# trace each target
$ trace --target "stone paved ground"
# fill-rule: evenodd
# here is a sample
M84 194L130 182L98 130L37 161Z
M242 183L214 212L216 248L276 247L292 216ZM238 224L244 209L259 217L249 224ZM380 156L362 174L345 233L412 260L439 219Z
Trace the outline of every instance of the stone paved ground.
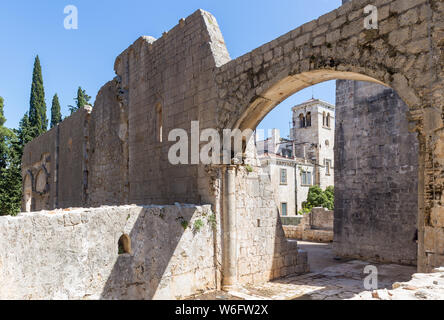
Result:
M371 299L375 298L370 291L366 291L364 287L364 279L367 275L363 273L364 267L369 264L375 265L378 270L378 289L392 289L393 283L409 281L416 270L416 267L391 264L378 264L356 260L347 261L335 260L330 244L320 244L298 241L299 246L308 252L308 256L311 272L304 275L286 277L260 285L248 286L243 286L228 292L214 292L195 297L195 299L219 299L223 300L236 298L248 300L252 299L261 300L332 300L355 299Z
M362 261L355 260L342 263L335 264L320 271L298 276L291 276L260 285L250 286L246 286L229 292L229 294L247 299L296 300L338 300L362 298L372 298L371 292L366 291L364 287L364 279L367 275L363 273L364 267L370 263ZM378 289L391 289L394 282L402 282L410 280L411 276L415 271L414 267L396 265L392 264L384 265L378 264L374 264L378 269Z

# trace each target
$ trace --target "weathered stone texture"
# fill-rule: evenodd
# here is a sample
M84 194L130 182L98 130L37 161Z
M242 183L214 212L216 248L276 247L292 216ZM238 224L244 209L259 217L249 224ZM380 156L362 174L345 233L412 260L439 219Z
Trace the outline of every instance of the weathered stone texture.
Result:
M88 149L89 132L87 126L91 112L90 108L82 108L64 121L59 124L58 139L58 149L57 160L54 164L58 167L56 180L57 196L57 203L55 208L65 208L78 206L79 207L84 206L86 202L86 192L88 179L87 175ZM48 139L47 143L53 142Z
M215 18L206 12L199 10L157 40L147 37L141 37L116 59L115 70L121 81L121 89L128 90L127 97L128 127L129 159L128 178L130 182L129 202L142 204L149 203L165 204L177 201L189 203L200 203L198 165L172 165L168 160L168 150L175 142L168 141L168 135L171 130L181 128L190 133L191 121L199 121L200 129L213 127L217 94L214 79L214 69L230 59Z
M314 229L333 230L334 218L334 211L323 208L313 208L309 215L309 222L312 229Z
M336 110L337 114L335 156L335 238L334 249L337 254L397 263L416 264L417 250L415 235L417 231L418 165L418 141L415 133L408 133L407 107L393 90L376 84L350 81L338 81Z
M43 136L36 138L33 143L26 146L23 156L22 163L29 164L22 166L23 186L23 193L22 206L24 210L32 211L55 207L57 199L57 189L55 186L55 181L57 173L57 168L56 164L57 158L57 141L59 132L57 127L52 129ZM44 176L45 189L37 192L37 179L38 175L41 180Z
M235 129L254 129L267 113L285 99L299 90L326 80L339 79L370 81L392 87L408 106L413 131L418 132L420 144L419 151L418 189L419 269L431 271L433 267L444 263L442 228L439 224L442 205L444 154L443 116L444 102L444 41L444 7L439 0L355 0L268 43L234 60L230 59L215 18L200 9L157 40L150 37L141 37L118 57L115 64L117 87L104 89L90 115L81 111L60 125L57 137L50 138L51 132L27 145L27 150L45 151L38 144L44 143L52 147L60 140L59 164L60 172L50 177L50 181L59 180L58 186L49 182L49 190L59 189L57 201L49 200L53 207L82 206L90 199L99 202L110 194L118 193L124 203L149 204L171 204L175 202L208 203L213 205L218 221L226 211L226 195L222 193L226 178L218 166L188 165L171 165L166 157L173 142L167 141L167 135L171 129L184 128L190 137L190 121L199 120L200 128ZM386 222L380 224L381 235L373 235L386 243L399 240L399 251L393 250L393 259L404 256L407 238L412 241L410 218L405 217L405 233L399 239L397 230L388 230ZM380 28L376 30L365 30L363 8L370 3L381 7ZM103 127L99 122L121 125L128 118L127 136L128 162L119 170L115 169L125 162L126 155L116 156L119 150L125 150L125 137ZM93 146L91 142L95 134L107 141L114 141L115 151L95 150L97 157L90 158ZM37 165L42 158L41 154L24 156L24 171ZM117 119L115 112L109 119L100 115L114 97L120 104L112 101L110 109L125 113ZM402 31L403 43L389 43L390 33L409 27L409 32ZM115 187L101 187L87 178L101 176L106 183L122 184L122 189ZM217 232L218 246L231 244L223 229ZM402 200L409 191L399 191L399 208L393 208L395 213L410 202ZM367 224L353 224L353 231L341 235L362 233ZM395 195L375 191L379 204ZM255 223L263 214L248 210L246 215ZM95 126L84 125L89 116L98 120ZM230 207L240 208L245 205L230 202ZM275 204L269 204L266 210L276 210ZM383 168L384 163L375 162L375 168ZM248 180L244 178L241 188L247 188ZM398 188L386 184L385 190ZM127 181L129 185L127 199L125 193ZM425 238L431 250L425 250ZM427 26L427 38L424 33L424 22ZM358 213L356 219L366 222ZM388 209L387 221L393 212ZM346 229L347 220L340 228ZM367 215L365 219L371 219L374 215ZM366 250L375 250L368 245Z
M286 238L290 239L294 239L298 240L315 242L322 243L329 243L333 241L333 231L322 230L310 229L305 229L301 226L296 226L284 225L283 227Z
M420 273L413 274L411 280L407 282L397 282L393 284L392 290L382 289L371 292L369 291L363 292L352 299L357 300L369 299L374 300L442 300L444 295L444 268L439 268L428 274Z
M78 209L31 213L14 217L0 217L0 299L175 299L191 295L201 290L216 289L214 257L213 228L211 221L212 212L209 206L175 205L171 206L135 206L105 207L93 209ZM118 254L118 240L125 233L131 240L131 253ZM184 231L183 222L188 222L188 227Z
M120 92L119 83L117 79L110 82L103 87L98 94L94 109L91 115L91 120L88 124L88 128L90 133L89 145L88 164L87 206L115 205L128 203L129 192L128 169L129 164L128 145L128 116L125 103L125 92ZM116 93L120 93L120 95L116 97Z
M237 235L239 249L238 258L238 275L240 284L263 282L290 274L308 272L306 256L298 253L297 243L288 241L285 237L277 206L274 197L273 189L269 176L261 172L259 168L252 173L241 167L237 171L236 190Z
M305 241L322 242L333 242L333 236L334 211L323 208L313 208L311 212L303 216L299 225L294 226L292 225L284 225L283 227L286 238L301 240Z

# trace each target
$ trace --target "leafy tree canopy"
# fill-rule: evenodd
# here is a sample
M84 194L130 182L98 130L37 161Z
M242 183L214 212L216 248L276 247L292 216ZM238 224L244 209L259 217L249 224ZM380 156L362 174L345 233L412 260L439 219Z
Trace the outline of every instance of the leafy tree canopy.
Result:
M328 186L324 192L319 186L312 186L309 190L306 203L305 201L302 207L306 210L310 210L315 207L321 207L326 208L329 210L334 210L334 186Z

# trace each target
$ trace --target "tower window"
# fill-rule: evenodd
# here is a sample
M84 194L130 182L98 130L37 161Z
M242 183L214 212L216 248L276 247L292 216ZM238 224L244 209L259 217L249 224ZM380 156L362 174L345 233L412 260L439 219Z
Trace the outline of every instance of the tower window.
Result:
M304 128L305 126L306 121L304 115L302 114L299 115L300 128Z
M311 112L308 112L306 116L306 127L311 127Z
M162 142L162 137L163 123L162 112L162 108L161 104L157 104L156 109L156 129L157 141Z

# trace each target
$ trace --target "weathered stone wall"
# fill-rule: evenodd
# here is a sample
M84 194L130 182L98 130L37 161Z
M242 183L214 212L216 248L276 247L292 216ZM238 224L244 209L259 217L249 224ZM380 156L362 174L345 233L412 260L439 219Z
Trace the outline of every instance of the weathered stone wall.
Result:
M128 160L129 202L140 203L172 203L176 201L213 204L218 218L224 211L223 196L218 189L224 178L216 169L197 165L171 165L167 160L167 152L173 142L167 142L166 134L172 128L184 128L190 136L190 120L200 120L201 129L211 127L219 129L229 128L254 129L267 113L285 99L299 90L320 82L335 79L370 81L391 86L409 107L412 127L420 135L419 192L419 267L423 270L430 270L444 261L444 229L441 199L443 191L444 139L443 111L444 107L444 69L441 57L444 53L443 33L444 6L440 0L354 0L234 60L230 61L223 39L214 17L200 10L184 20L156 41L150 37L141 37L118 58L115 66L119 88L116 97L122 96L122 107L128 115ZM88 170L89 143L82 144L87 152L79 175L65 173L67 178L63 183L69 186L72 177L76 192L81 192L82 196L63 190L58 194L68 197L59 201L63 206L73 200L88 199L88 185L84 179L95 169ZM379 29L369 30L364 27L364 7L374 3L379 9ZM221 231L221 242L230 242L228 238ZM61 165L71 171L69 159ZM45 137L42 141L53 143L51 139ZM393 234L385 232L383 239ZM126 174L118 173L119 179Z
M88 128L90 133L88 158L88 178L87 193L88 199L85 205L90 206L112 205L127 204L129 195L128 166L129 166L128 143L128 115L124 103L125 96L119 89L120 82L116 79L102 87L97 96L95 105L91 115L91 120L88 124Z
M417 257L417 245L415 237L417 231L418 195L418 141L415 133L408 133L407 107L392 89L382 86L364 82L338 81L336 111L337 115L335 155L336 160L335 181L335 237L334 250L340 255L375 259L383 261L410 264L415 264Z
M313 208L309 215L310 219L310 225L312 229L318 229L333 230L334 220L334 211L323 208Z
M305 229L301 226L295 226L285 225L283 227L286 238L290 239L294 239L303 241L307 241L323 243L331 243L333 240L333 231L323 230L309 229Z
M57 187L58 191L56 208L82 207L86 204L88 175L87 169L88 155L88 142L89 138L88 123L91 114L91 110L87 107L79 110L64 121L59 124L58 150L56 165L58 166L57 175Z
M175 202L198 203L214 201L214 196L208 192L208 178L199 162L188 157L189 164L172 165L168 159L168 151L176 141L168 141L169 132L174 129L185 129L191 138L191 121L199 121L200 129L214 128L217 95L214 70L230 59L215 18L209 13L199 10L185 19L181 19L178 25L157 40L151 37L141 37L117 58L115 64L116 78L103 86L98 95L91 113L81 110L66 119L60 124L58 162L60 169L58 175L60 181L57 204L41 208L57 208L93 206L108 204L171 204ZM40 158L42 149L57 143L54 134L47 133L27 145L23 163L25 169L41 160L31 161L26 154L35 150L35 157Z
M16 217L0 217L0 299L176 299L194 294L201 290L210 290L216 288L212 216L210 206L175 205L171 206L129 206L63 210L23 214ZM118 254L118 242L120 237L125 234L132 240L130 253ZM184 230L185 222L189 226Z
M239 167L237 171L236 188L236 221L238 240L238 275L239 283L257 283L296 273L308 272L307 257L303 252L298 252L297 242L288 242L285 236L279 214L278 204L276 203L269 175L263 174L260 170L249 172L243 167Z
M57 190L55 184L57 172L56 162L57 152L57 141L60 128L56 127L49 131L43 136L36 138L32 144L26 145L22 159L23 192L22 207L24 211L30 211L41 210L47 208L55 208L57 200ZM37 189L37 180L38 175L40 180L44 177L45 186L42 191Z
M168 133L174 129L185 129L191 138L191 121L199 121L200 130L214 127L217 92L214 77L214 69L230 59L215 18L209 13L199 10L181 22L157 40L150 37L142 37L126 50L116 59L115 70L121 81L121 88L127 91L128 128L129 156L129 177L130 185L129 202L134 203L172 203L176 201L199 204L208 192L200 189L204 195L199 195L199 169L198 160L189 164L173 165L168 160L168 151L176 141L168 141ZM190 144L190 162L193 150Z
M26 207L27 199L23 198L23 211L32 211L58 208L81 207L85 205L87 197L89 132L88 125L91 111L90 107L86 107L79 110L46 133L25 146L22 159L22 173L24 178L28 175L32 176L32 197L31 201L33 205ZM37 177L40 170L45 172L46 187L41 190L37 190Z
M320 242L324 242L328 243L333 241L333 223L334 211L323 208L313 208L310 213L303 216L299 225L284 225L283 227L286 238L307 241Z

